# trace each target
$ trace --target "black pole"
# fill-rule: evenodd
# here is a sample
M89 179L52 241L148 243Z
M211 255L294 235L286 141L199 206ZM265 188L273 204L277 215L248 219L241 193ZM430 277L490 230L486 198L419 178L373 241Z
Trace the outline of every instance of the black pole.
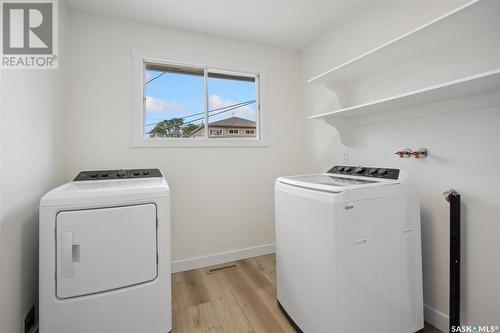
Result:
M452 332L452 327L456 327L460 326L460 260L461 262L460 253L460 244L461 230L460 226L461 222L460 215L460 194L453 190L451 190L445 194L446 198L450 203L450 279L449 302L449 331Z

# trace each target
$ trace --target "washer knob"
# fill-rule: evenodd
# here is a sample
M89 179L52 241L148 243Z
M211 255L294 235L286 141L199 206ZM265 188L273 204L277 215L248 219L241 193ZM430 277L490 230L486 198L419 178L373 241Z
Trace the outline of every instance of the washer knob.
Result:
M351 171L352 168L350 167L344 167L344 171L347 172Z
M372 168L368 170L368 173L370 174L374 174L378 171L377 170L376 168Z
M117 177L121 177L120 178L125 176L127 174L125 172L121 170L122 171L118 171L117 173Z
M358 166L357 168L356 166L355 172L357 173L361 173L365 170L363 166Z

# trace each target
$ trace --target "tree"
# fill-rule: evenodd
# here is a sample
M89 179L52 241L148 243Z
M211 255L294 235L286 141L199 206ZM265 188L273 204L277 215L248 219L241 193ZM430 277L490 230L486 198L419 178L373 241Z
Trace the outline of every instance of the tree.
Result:
M149 133L151 137L173 137L177 138L179 137L183 137L183 133L182 128L184 124L184 120L181 118L173 118L166 120L162 121L155 125L153 129Z
M199 125L188 123L185 124L183 118L173 118L171 119L162 121L156 124L152 130L148 134L152 137L168 138L169 137L177 138L182 137L188 137L196 131L199 127Z

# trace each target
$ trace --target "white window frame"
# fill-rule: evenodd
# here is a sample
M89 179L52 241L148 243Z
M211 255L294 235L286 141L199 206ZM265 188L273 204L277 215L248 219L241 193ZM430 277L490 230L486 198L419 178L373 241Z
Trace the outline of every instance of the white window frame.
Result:
M227 129L228 133L227 132L228 136L237 136L241 133L238 132L241 130L233 128L229 128ZM230 132L233 131L233 133Z
M230 63L207 59L201 60L181 55L153 53L132 49L133 69L132 118L132 134L131 147L139 147L232 147L269 147L267 120L265 109L266 85L266 70L260 67ZM243 75L255 75L257 83L256 88L256 137L242 137L213 139L209 138L208 126L205 126L205 136L201 138L149 138L144 135L145 114L144 105L144 70L147 62L158 64L198 67L210 72ZM205 92L208 88L208 83L205 78ZM208 111L208 101L205 101L205 107ZM206 125L208 119L204 119Z
M245 135L254 135L255 133L255 129L245 129Z

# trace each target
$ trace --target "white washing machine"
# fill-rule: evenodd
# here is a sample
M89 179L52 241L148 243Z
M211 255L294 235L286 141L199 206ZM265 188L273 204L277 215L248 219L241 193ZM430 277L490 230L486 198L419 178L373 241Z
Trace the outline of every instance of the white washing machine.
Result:
M166 333L171 331L170 195L168 185L159 170L155 169L83 171L71 182L58 187L43 196L40 203L39 249L39 333Z
M395 169L336 166L326 173L278 178L275 185L276 229L277 296L280 307L299 332L314 333L347 333L352 332L407 333L423 330L423 305L419 195L415 184L405 172Z

